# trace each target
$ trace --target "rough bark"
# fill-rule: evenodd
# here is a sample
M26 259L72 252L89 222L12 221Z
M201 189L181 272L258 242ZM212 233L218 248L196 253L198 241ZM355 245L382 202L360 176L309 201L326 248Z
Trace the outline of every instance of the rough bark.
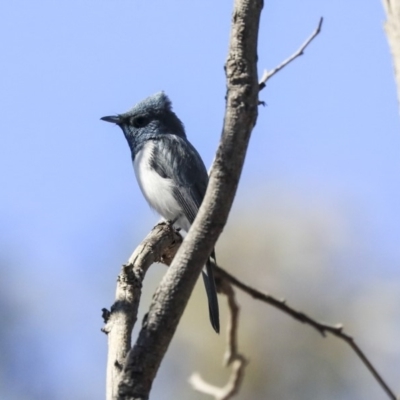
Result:
M201 270L213 248L226 222L234 198L241 173L251 132L256 122L259 90L257 74L257 46L260 14L263 4L263 0L235 0L229 51L225 67L227 79L227 92L225 118L221 140L210 175L210 179L204 201L194 222L171 265L161 282L154 296L147 317L143 323L139 336L128 356L123 373L123 378L119 388L119 399L148 399L153 381Z
M118 387L121 381L123 368L128 353L131 348L131 334L137 318L143 280L148 269L154 262L162 262L168 266L171 262L183 238L173 230L171 226L165 223L161 223L155 226L133 253L127 264L123 266L117 280L116 299L110 311L103 309L103 314L105 325L102 330L108 335L108 348L107 367L106 400L116 400L118 395Z

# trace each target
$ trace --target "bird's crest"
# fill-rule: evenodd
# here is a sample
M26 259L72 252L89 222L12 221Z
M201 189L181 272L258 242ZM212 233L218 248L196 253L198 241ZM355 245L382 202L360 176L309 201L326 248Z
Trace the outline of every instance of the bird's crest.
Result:
M166 94L162 91L146 98L138 103L131 109L125 114L128 115L153 113L157 114L172 110L172 105L170 100Z

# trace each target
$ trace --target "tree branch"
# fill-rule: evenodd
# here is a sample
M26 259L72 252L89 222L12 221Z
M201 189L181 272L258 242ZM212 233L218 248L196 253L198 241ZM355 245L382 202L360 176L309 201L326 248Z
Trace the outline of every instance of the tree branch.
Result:
M227 297L229 313L229 320L227 328L227 349L224 358L224 362L225 366L232 366L230 377L226 385L221 388L210 384L204 381L200 374L195 373L188 379L194 389L202 393L213 396L215 400L226 400L230 399L239 392L241 384L243 380L247 361L245 357L238 352L238 336L239 306L236 300L235 293L230 283L225 279L218 279L218 286L219 292L223 293Z
M155 262L162 262L169 265L182 241L182 237L167 223L157 224L132 254L127 265L123 265L117 280L116 299L110 311L103 309L103 316L106 324L102 329L108 336L108 345L106 395L106 400L113 400L117 398L118 387L122 378L122 371L126 357L131 347L131 336L133 328L136 322L141 293L142 283L149 267Z
M264 70L263 75L259 83L259 89L260 91L265 88L267 81L273 76L293 61L298 57L304 54L305 50L308 46L321 31L322 26L323 22L323 18L321 17L317 27L311 35L296 52L271 71Z
M384 27L387 37L393 60L395 78L397 86L397 90L399 106L399 112L400 110L400 0L382 0L387 19L384 25Z
M161 223L156 226L136 249L130 258L128 265L124 266L118 279L116 300L110 311L103 310L106 324L103 330L108 334L109 344L109 352L107 372L107 400L116 399L116 389L122 378L121 366L124 365L125 357L130 348L130 335L137 317L137 313L141 291L141 284L147 270L152 263L159 262L169 265L182 242L182 237L166 223ZM212 395L217 399L229 399L239 390L242 380L246 363L245 357L239 353L237 344L239 307L231 285L235 286L255 299L262 301L275 307L297 320L314 328L324 337L329 333L345 341L354 351L390 398L394 400L398 399L392 390L351 336L345 333L341 324L331 325L317 321L306 314L289 306L284 299L280 299L255 289L244 283L220 267L214 265L218 289L227 296L230 315L227 330L227 351L225 355L225 364L232 366L231 376L225 387L219 388L204 382L198 374L194 374L190 379L191 384L198 390L204 393Z
M263 0L235 0L229 54L225 67L228 89L224 125L221 140L211 172L206 196L192 227L181 246L179 235L166 224L157 225L131 257L128 265L123 267L119 277L115 302L110 311L104 310L105 323L104 332L108 333L109 355L107 374L108 385L107 400L124 399L147 400L156 374L177 326L199 274L226 222L237 188L251 132L257 120L258 92L263 89L270 78L302 54L306 48L319 33L323 22L322 17L316 30L297 52L269 73L265 71L263 78L257 83L257 45L259 20L263 4ZM334 326L318 322L305 314L290 307L285 302L251 288L217 266L217 275L221 280L223 291L227 296L230 312L230 325L228 329L228 349L226 360L232 367L231 377L227 385L221 389L212 386L197 378L197 386L203 386L202 392L214 393L215 399L229 399L239 389L246 363L245 359L237 350L237 329L238 307L231 284L246 292L254 298L272 305L301 322L311 326L324 336L328 332L344 340L356 353L391 399L397 398L350 335L344 333L341 325ZM131 333L136 320L141 291L141 285L147 270L153 262L159 261L169 264L173 258L172 263L157 289L135 345L130 349ZM390 7L395 0L384 0ZM163 251L168 246L168 252Z
M214 161L206 194L197 216L189 232L177 253L170 267L160 283L154 295L147 317L143 323L138 339L128 355L119 389L119 399L148 399L153 381L201 270L211 252L226 222L237 188L251 132L256 122L258 101L257 52L259 21L263 4L263 0L236 0L234 7L229 53L225 68L227 79L227 96L225 117L221 141Z
M237 287L255 299L262 301L271 305L301 322L309 325L316 329L321 335L325 337L327 332L343 340L351 347L374 377L390 399L396 400L397 398L393 390L388 385L364 353L356 343L353 337L343 332L343 325L339 324L335 326L319 322L305 314L287 305L286 300L280 300L268 294L259 291L245 284L221 268L216 265L216 276L224 280L228 281L233 285Z

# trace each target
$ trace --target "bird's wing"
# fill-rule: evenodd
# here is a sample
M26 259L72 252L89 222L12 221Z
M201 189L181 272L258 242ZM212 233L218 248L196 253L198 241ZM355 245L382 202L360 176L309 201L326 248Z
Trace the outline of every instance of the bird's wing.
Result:
M170 179L174 184L174 197L182 209L186 218L192 224L203 199L208 182L208 176L207 171L201 158L196 150L186 139L173 135L163 135L159 139L154 141L153 152L150 161L150 165L158 174L164 178Z
M185 216L191 224L194 220L205 194L208 182L208 175L202 159L196 150L187 140L180 137L169 135L164 135L154 142L153 152L150 162L150 166L161 176L166 179L171 179L174 184L173 189L175 198L182 209ZM208 300L210 321L215 331L219 334L219 312L218 301L215 283L213 275L213 268L210 257L202 273ZM215 260L215 253L213 249L212 256Z

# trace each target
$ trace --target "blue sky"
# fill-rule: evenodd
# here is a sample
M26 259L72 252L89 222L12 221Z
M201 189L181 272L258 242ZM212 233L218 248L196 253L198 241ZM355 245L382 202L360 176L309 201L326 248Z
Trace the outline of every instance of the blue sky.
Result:
M141 99L160 90L165 90L186 127L188 136L209 166L220 136L224 108L225 80L223 66L227 53L232 5L230 1L103 1L15 2L0 3L0 91L2 143L0 147L0 239L2 288L5 298L14 300L25 310L24 323L33 330L43 328L45 340L39 333L38 344L43 340L55 351L43 362L53 366L46 369L56 376L66 374L63 365L68 365L68 353L60 351L60 344L70 339L77 349L69 353L74 360L92 365L81 353L89 334L100 327L99 309L111 302L119 266L158 219L143 200L134 177L128 146L119 130L99 120L102 116L125 111ZM297 49L316 27L321 15L325 18L322 32L301 57L273 78L260 96L268 105L259 109L259 118L251 140L236 204L245 205L251 198L286 193L311 208L321 202L343 210L358 239L382 262L379 273L398 277L400 223L400 125L393 72L388 46L382 29L384 17L380 1L288 1L266 2L262 17L259 42L259 72L273 68ZM101 371L105 349L95 353ZM104 346L104 338L98 334L92 347ZM82 323L87 326L83 336L77 326ZM42 324L53 320L62 325ZM53 364L51 357L58 358L61 362ZM102 384L93 391L101 394Z

